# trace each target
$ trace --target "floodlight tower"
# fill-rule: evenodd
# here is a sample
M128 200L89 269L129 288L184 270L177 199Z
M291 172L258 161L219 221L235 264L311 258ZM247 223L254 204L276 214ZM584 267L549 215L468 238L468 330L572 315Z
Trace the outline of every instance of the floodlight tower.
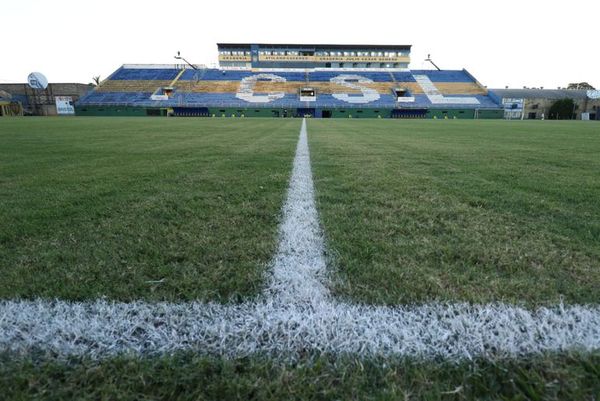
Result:
M196 70L198 70L198 68L192 64L183 57L180 55L180 51L177 51L177 55L173 57L178 60L182 60L193 69Z
M426 62L430 62L438 71L442 71L441 70L433 61L430 56L430 54L428 54L427 59L425 59Z

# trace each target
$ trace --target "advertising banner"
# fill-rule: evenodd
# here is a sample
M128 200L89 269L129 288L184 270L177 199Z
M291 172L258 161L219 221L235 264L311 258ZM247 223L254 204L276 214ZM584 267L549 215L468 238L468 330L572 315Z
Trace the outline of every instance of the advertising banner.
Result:
M56 96L55 99L56 107L58 115L74 115L75 113L72 97L68 96Z

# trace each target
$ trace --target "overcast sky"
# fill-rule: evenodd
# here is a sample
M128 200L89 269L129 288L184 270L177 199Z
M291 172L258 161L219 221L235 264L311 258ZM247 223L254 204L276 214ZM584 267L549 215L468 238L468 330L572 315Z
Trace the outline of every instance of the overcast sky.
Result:
M174 63L173 57L178 49L193 63L212 64L217 62L216 42L233 42L377 44L413 44L411 69L431 68L423 61L429 52L442 69L467 69L487 87L563 87L572 82L586 81L600 88L600 36L599 32L600 0L545 1L539 0L515 0L491 1L461 0L332 1L322 0L284 1L278 0L228 1L89 0L16 0L2 2L0 21L4 38L0 50L0 82L25 82L29 71L41 71L52 82L90 82L94 75L106 77L124 63Z

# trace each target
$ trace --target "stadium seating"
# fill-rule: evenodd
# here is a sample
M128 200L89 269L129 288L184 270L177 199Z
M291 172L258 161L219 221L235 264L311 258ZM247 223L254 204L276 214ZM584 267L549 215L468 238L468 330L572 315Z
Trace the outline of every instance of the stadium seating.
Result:
M106 80L95 90L98 92L153 92L161 87L168 86L171 81L153 80Z
M406 88L412 95L401 104L402 108L425 109L438 106L445 108L499 108L498 104L487 95L487 91L465 70L455 71L417 70L405 71L339 70L314 70L300 71L296 70L256 71L249 70L191 69L128 67L123 66L94 91L81 99L78 105L108 105L113 104L146 107L242 108L257 107L300 108L344 108L361 107L394 109L399 104L392 90L398 87ZM298 94L302 87L310 87L316 90L316 102L300 102ZM162 88L171 85L175 88L169 99L152 100L151 96Z
M411 75L426 75L433 82L474 82L474 80L465 70L457 71L441 70L443 71L431 70L411 70Z
M350 72L330 71L317 71L309 73L309 81L314 82L327 82L341 74L354 74L354 72ZM362 76L375 82L393 82L393 78L392 73L386 72L361 71L357 73Z
M158 80L174 80L180 71L174 68L169 69L163 68L128 68L122 67L110 76L109 80L135 80L139 81Z

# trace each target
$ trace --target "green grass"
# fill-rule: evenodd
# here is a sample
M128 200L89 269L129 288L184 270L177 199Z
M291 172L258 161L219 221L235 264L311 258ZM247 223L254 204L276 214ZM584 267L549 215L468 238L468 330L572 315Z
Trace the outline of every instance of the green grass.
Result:
M481 360L460 363L438 362L421 362L405 360L359 360L348 357L308 357L294 364L277 363L265 358L258 357L232 360L202 357L187 353L167 357L142 359L122 357L101 362L74 359L67 363L14 359L7 355L0 356L0 384L3 399L12 400L170 400L458 400L597 400L600 395L600 355L547 355L514 360L485 361Z
M433 300L482 302L501 301L533 306L559 303L562 297L567 303L600 303L600 128L597 124L576 122L428 121L320 120L310 121L308 128L319 211L336 273L332 289L339 296L367 303L395 304L428 302Z
M41 297L81 300L103 296L119 300L238 300L256 295L263 286L266 266L275 251L277 225L288 182L299 128L298 120L147 119L141 118L34 119L0 119L0 299ZM557 303L562 295L567 302L600 302L600 135L595 124L450 121L309 121L309 138L319 208L335 272L334 293L340 297L371 303L395 304L439 300L486 302L497 300L532 305ZM149 358L120 357L99 362L86 359L52 361L34 353L27 357L0 352L0 399L15 400L203 400L228 399L295 400L600 400L600 354L550 354L510 360L477 360L458 363L409 359L356 359L350 356L310 355L291 365L261 356L233 360L205 357L189 353Z
M290 174L300 124L298 120L251 120L116 118L27 118L0 120L0 288L0 298L57 298L73 300L95 299L101 297L118 300L237 300L257 294L263 286L266 265L275 251L278 221Z

